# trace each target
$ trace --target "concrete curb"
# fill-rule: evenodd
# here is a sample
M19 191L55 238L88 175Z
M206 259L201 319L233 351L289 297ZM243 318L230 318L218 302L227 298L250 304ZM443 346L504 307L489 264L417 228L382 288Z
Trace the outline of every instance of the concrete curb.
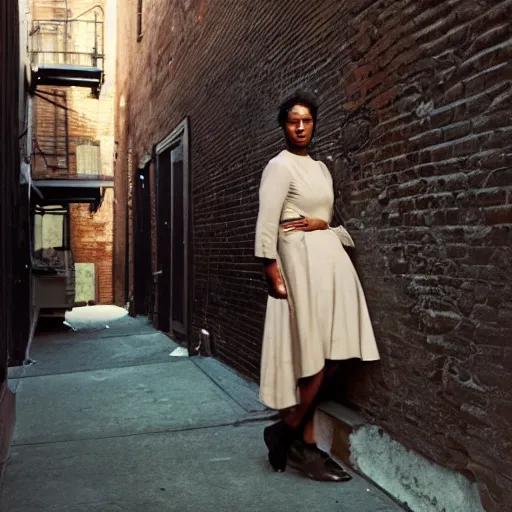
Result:
M342 405L334 402L324 402L315 413L315 431L318 445L353 470L373 483L406 509L415 512L484 512L480 499L477 484L457 472L444 468L415 452L406 448L395 440L380 427L369 423L357 413Z

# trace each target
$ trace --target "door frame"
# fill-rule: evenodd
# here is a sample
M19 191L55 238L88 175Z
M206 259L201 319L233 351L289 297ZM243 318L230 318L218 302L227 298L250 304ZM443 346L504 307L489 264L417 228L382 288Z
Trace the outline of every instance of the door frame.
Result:
M181 143L183 150L183 211L184 233L184 268L183 270L185 275L183 292L184 298L183 306L184 310L184 330L175 330L186 337L189 353L191 353L191 339L190 332L191 328L192 294L192 226L192 205L191 182L190 161L189 118L185 117L171 133L154 146L154 150L156 171L156 185L158 188L160 168L159 167L159 156L164 152ZM172 280L173 269L172 264L173 239L172 204L171 206L171 221L170 246L171 258L170 279ZM170 301L170 307L168 312L171 332L173 331L172 312L172 295ZM159 205L160 195L157 189L156 198L156 211L159 212ZM172 186L172 174L171 176L171 188ZM170 285L172 291L172 281ZM159 315L163 312L159 311Z

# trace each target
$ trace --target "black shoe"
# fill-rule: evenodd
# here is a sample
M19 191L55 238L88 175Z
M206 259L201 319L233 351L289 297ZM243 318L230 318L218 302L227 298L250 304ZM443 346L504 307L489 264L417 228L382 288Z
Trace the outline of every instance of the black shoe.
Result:
M299 440L292 443L288 453L288 461L289 465L311 479L321 481L344 482L351 480L352 476L331 459L328 454L320 450L317 446Z
M268 459L274 471L285 471L287 463L287 454L293 441L296 439L296 431L292 427L281 421L269 426L264 429L264 440L268 450Z

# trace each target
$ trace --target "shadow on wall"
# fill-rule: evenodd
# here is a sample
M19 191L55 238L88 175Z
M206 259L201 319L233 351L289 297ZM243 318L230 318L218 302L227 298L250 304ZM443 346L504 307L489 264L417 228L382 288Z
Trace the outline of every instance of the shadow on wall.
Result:
M358 359L350 359L341 361L338 369L332 380L331 386L325 392L324 400L332 400L362 413L367 412L361 409L357 404L362 403L367 403L371 400L372 394L372 388L371 384L381 373L382 361L368 362L363 362Z

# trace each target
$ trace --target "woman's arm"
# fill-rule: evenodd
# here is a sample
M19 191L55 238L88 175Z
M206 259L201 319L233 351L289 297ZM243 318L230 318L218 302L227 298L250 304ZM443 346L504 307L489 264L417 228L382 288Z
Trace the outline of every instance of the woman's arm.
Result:
M285 283L276 260L263 260L263 272L265 276L267 284L268 290L269 295L277 299L287 299L287 291Z
M277 256L277 246L279 231L279 224L284 201L288 192L291 179L289 169L271 160L263 172L259 192L259 212L256 226L255 247L255 255L263 261L263 270L267 282L269 294L275 298L284 300L287 296L286 287L276 260Z
M291 178L289 169L275 161L271 161L264 170L262 175L259 192L259 209L256 227L255 246L255 257L273 260L277 259L277 247L279 231L279 226L282 209L290 186Z

